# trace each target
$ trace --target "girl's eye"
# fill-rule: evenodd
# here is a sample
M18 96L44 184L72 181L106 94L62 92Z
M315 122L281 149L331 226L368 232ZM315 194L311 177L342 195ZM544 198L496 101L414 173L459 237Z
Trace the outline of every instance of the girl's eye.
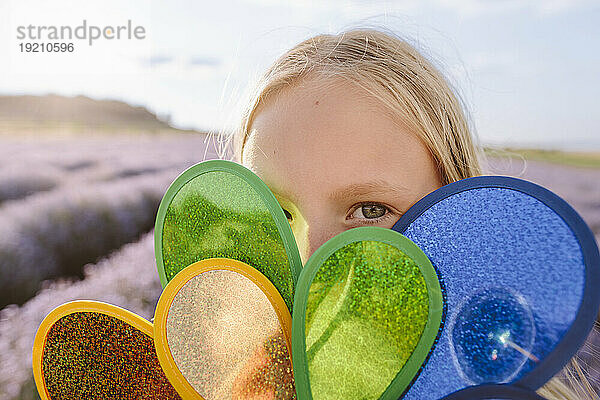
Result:
M380 204L364 204L356 208L356 210L352 213L351 218L355 218L374 219L382 217L389 211L388 208Z
M283 211L286 217L290 222L291 220L292 222L293 218L290 212L285 209L283 209Z

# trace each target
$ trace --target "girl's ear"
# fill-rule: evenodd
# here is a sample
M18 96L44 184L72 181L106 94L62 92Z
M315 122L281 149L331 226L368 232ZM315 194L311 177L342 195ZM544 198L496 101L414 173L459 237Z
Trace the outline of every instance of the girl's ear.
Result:
M435 270L425 255L408 239L392 230L373 227L362 227L346 231L329 240L312 255L301 273L294 301L292 347L297 392L300 399L357 399L361 398L395 400L400 397L415 377L430 351L439 331L443 309L442 291Z
M277 200L260 178L242 166L228 161L210 160L193 166L180 175L168 189L159 207L155 228L155 252L158 270L163 287L183 269L189 265L207 258L222 257L241 261L257 269L273 283L283 298L289 310L292 310L293 292L297 277L302 267L297 247L287 219Z
M406 236L419 246L435 266L446 289L447 314L439 341L420 374L406 395L406 399L442 398L460 389L485 383L510 383L531 390L536 390L562 369L583 343L593 326L600 304L600 259L593 235L581 218L566 202L548 190L526 181L506 177L484 176L462 180L438 189L414 205L393 228Z
M159 300L154 321L154 333L157 354L165 373L177 390L184 398L215 399L234 399L273 398L288 400L295 398L291 359L291 316L282 298L277 290L265 276L252 267L236 260L212 258L195 263L183 270L169 282Z
M39 328L34 341L33 358L33 372L38 392L42 400L51 399L82 398L113 399L150 398L179 399L180 397L167 379L158 361L152 336L153 332L151 324L140 317L116 306L94 301L76 301L59 306L46 317Z

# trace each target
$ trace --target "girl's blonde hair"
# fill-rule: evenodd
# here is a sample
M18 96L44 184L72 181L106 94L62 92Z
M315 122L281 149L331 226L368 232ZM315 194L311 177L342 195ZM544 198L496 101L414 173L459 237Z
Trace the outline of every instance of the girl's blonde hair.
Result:
M280 57L267 71L260 81L255 95L243 114L241 126L234 138L234 152L240 161L256 112L271 96L309 77L317 75L322 78L343 79L357 84L383 103L391 115L397 118L421 139L431 153L438 167L443 184L480 174L478 154L461 104L443 75L412 46L396 37L374 30L351 30L338 35L319 35L299 43Z
M241 161L245 143L249 137L254 119L260 109L272 96L307 79L342 79L358 85L381 102L391 115L407 126L425 144L438 166L439 174L444 185L465 178L480 175L482 171L480 161L482 153L476 144L461 102L442 73L410 44L392 34L372 29L355 29L336 35L319 35L306 40L293 47L276 60L260 80L254 96L245 110L238 130L233 137L233 151L236 158ZM593 399L597 397L582 373L578 373L578 363L573 359L569 367L537 391L550 400Z

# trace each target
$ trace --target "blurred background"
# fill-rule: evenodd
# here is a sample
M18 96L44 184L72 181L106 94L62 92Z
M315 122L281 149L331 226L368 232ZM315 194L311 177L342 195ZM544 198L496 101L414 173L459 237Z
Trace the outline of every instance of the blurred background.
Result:
M152 230L157 207L169 183L187 167L218 155L208 134L227 135L234 129L253 83L275 58L301 40L320 33L337 33L347 28L366 27L385 29L407 39L441 69L461 96L480 141L486 150L488 173L518 176L550 188L571 203L600 238L600 115L597 111L597 95L600 91L600 3L593 1L543 0L442 0L370 1L346 0L318 1L249 0L209 2L187 0L157 1L0 0L0 399L37 399L31 372L31 350L34 334L44 316L54 307L71 299L86 298L111 302L151 319L160 289L154 261ZM145 39L96 40L92 44L76 39L73 53L22 53L20 44L49 40L19 40L16 33L19 26L80 26L84 22L101 27L131 24L144 27ZM580 357L590 357L586 347Z

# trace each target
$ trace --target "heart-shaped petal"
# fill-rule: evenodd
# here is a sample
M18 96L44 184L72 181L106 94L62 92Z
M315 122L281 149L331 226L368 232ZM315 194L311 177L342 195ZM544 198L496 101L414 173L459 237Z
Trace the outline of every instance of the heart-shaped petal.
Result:
M211 160L193 166L180 175L168 189L160 205L155 228L155 250L158 269L163 286L184 268L193 263L208 258L229 258L241 261L257 269L275 285L290 310L292 309L293 291L297 277L302 267L298 250L287 219L277 200L260 178L247 169L235 163L221 160Z
M438 343L422 372L406 395L406 399L438 399L468 386L484 383L513 383L531 390L536 390L561 369L583 343L593 325L600 303L600 259L593 235L578 214L562 199L538 185L515 178L486 176L466 179L446 186L428 195L408 210L393 228L415 242L429 258L438 271L446 289L448 317Z
M33 367L35 382L41 398L54 400L63 399L179 399L179 396L167 379L159 364L152 338L153 329L150 323L138 316L118 307L109 304L93 301L76 301L61 305L51 312L41 324L35 338L33 353Z
M179 273L166 287L158 303L154 323L155 341L158 355L165 372L178 391L186 396L208 400L223 399L291 399L295 397L290 351L291 316L283 300L276 289L267 278L255 269L239 261L228 259L207 259L191 265Z
M433 345L440 326L443 309L442 293L436 273L426 256L409 240L389 229L366 227L346 231L328 241L314 253L300 275L294 304L293 337L293 356L298 398L319 400L334 399L397 399L414 378Z

